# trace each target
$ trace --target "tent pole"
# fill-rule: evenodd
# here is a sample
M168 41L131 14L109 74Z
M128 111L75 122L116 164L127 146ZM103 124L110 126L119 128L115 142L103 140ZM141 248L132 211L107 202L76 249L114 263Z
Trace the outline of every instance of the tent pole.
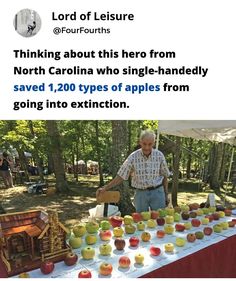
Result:
M159 145L160 132L158 128L157 130L157 134L156 141L156 149L158 149Z
M230 179L230 176L232 168L233 161L235 148L233 145L231 156L229 168L227 178L227 182L225 191L224 202L224 206L225 204L226 198L228 191L228 187Z

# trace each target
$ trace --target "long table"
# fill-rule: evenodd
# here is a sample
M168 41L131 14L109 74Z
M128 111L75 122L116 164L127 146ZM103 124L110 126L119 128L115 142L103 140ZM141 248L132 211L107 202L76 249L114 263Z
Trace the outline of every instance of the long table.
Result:
M113 248L113 250L110 256L100 256L98 248L103 242L99 240L94 247L96 252L96 257L92 260L84 260L81 258L77 264L71 267L66 266L63 262L57 263L53 272L48 275L43 275L38 268L30 272L30 276L36 278L77 278L78 272L85 268L91 270L93 278L100 277L98 271L99 267L102 262L110 262L113 266L112 277L117 278L158 277L236 277L236 227L230 228L220 233L214 233L210 236L206 236L201 240L197 240L193 243L187 242L184 247L175 247L174 253L166 253L164 250L164 244L170 242L175 243L176 237L185 237L189 233L204 229L204 224L199 227L181 232L176 232L171 235L167 235L161 239L156 237L156 230L164 228L159 226L155 229L146 229L152 236L151 242L140 242L139 248L134 248L130 247L128 241L131 236L140 236L141 232L137 231L132 235L125 235L126 245L124 251L117 251L114 246L114 241L109 242ZM118 267L118 261L120 257L125 255L130 257L131 265L129 269L122 269ZM150 255L149 248L153 245L160 247L161 251L161 255L154 257ZM134 255L141 252L145 258L143 265L137 265L134 261ZM6 271L0 261L0 277L6 277ZM230 220L234 217L226 217L208 224L210 226L224 220ZM85 242L80 249L73 250L80 256L81 249L85 246Z

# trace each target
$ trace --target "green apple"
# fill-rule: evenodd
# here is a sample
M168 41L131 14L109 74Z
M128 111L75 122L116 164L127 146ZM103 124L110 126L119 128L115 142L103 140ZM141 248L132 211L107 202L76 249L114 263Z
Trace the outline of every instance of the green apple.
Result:
M219 224L215 224L213 227L214 232L218 233L222 232L222 226Z
M202 224L205 225L209 224L209 219L207 218L202 218L201 221Z
M165 218L165 223L168 224L173 224L174 222L174 217L170 215L167 215Z
M83 223L80 224L73 227L73 232L76 237L81 237L85 235L86 233L86 229L85 224L81 224Z
M113 230L113 235L116 237L122 237L124 233L124 232L123 228L119 227L115 227Z
M209 208L209 212L212 213L216 212L216 207L214 206L210 206Z
M85 237L85 241L88 245L92 245L96 243L97 241L97 236L95 235L90 234Z
M152 219L149 219L147 222L147 227L151 228L155 228L157 225L157 224L156 220Z
M69 240L69 245L74 249L80 248L82 244L83 241L82 241L81 237L76 237L73 235L72 234Z
M89 234L92 234L97 233L97 232L99 228L99 224L97 222L93 221L89 222L87 222L86 225L86 229Z
M186 230L188 230L192 228L192 226L191 222L185 222L184 225Z
M140 232L141 231L145 230L145 226L146 226L144 222L142 221L141 221L137 223L137 228Z
M226 217L225 216L225 212L223 211L219 211L218 213L220 218Z
M125 215L124 218L124 223L125 225L129 225L133 223L133 217L129 215Z
M167 210L165 209L159 209L159 216L161 217L165 217L167 214Z
M102 244L99 248L100 254L104 256L110 255L112 250L112 249L111 245L107 244Z
M221 222L220 224L223 230L227 230L229 226L227 221L223 221L225 222Z
M151 214L148 210L147 212L141 212L142 219L145 221L149 220L151 218Z
M166 234L172 234L174 231L174 227L173 226L169 224L165 224L164 226L164 230Z
M176 240L175 244L180 247L182 247L186 244L186 240L185 239L181 237L177 237Z
M204 233L202 231L199 231L195 232L195 235L197 239L203 239L204 237Z
M181 218L181 215L179 213L175 213L174 216L174 222L180 222Z
M203 213L205 214L209 214L210 212L209 208L202 208Z
M174 216L175 210L176 209L167 207L166 209L167 215L172 216Z
M187 212L189 212L190 209L188 205L181 205L180 207L182 211Z
M81 250L81 254L83 258L84 259L86 260L93 259L95 255L95 250L91 247L87 246L89 247L86 247Z
M126 234L132 234L136 231L136 227L134 225L130 224L129 225L125 225L125 230Z
M111 226L109 221L105 220L104 220L100 222L100 226L102 230L109 230Z
M197 211L196 209L197 216L202 216L204 213L202 209L198 209Z

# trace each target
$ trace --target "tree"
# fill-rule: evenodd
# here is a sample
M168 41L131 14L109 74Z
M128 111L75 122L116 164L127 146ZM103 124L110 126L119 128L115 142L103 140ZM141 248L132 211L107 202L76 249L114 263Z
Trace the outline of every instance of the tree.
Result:
M211 157L212 157L211 161L210 178L210 187L217 190L217 189L219 190L221 186L220 177L221 168L222 162L223 157L224 145L223 143L214 143L212 147Z
M99 121L96 120L95 123L95 136L96 148L97 158L99 169L99 185L102 186L104 185L103 172L102 170L101 159L100 147L99 140Z
M193 140L194 139L190 138L188 144L188 148L190 151L190 153L187 154L187 160L186 175L187 179L190 179L191 167L192 159L192 155L191 153L193 146Z
M112 176L115 177L120 166L123 162L127 156L127 121L112 121L112 164L111 166ZM132 203L130 194L130 190L128 184L124 183L119 186L116 188L120 191L121 197L119 204L119 209L123 215L132 213L135 209Z
M57 122L53 120L47 120L46 122L46 126L48 134L50 141L50 149L52 157L54 169L54 171L56 179L56 186L57 192L66 192L69 190L68 185L65 174L64 163L62 154L61 143L60 137L57 125Z
M172 202L173 206L177 206L178 205L177 198L178 191L179 177L180 156L181 152L181 139L180 137L176 137L176 140L175 153L173 153L173 173L172 190Z

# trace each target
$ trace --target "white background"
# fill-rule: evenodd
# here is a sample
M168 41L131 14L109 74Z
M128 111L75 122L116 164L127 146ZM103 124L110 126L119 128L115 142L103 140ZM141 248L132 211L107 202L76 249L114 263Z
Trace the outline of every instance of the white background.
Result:
M236 21L234 5L236 0L220 1L201 0L193 1L188 0L142 1L73 1L29 1L25 0L17 1L10 0L6 2L1 1L1 51L0 55L1 89L0 118L5 119L167 119L235 119L236 115L235 106L235 70L236 56L235 31ZM44 100L48 99L71 101L81 100L86 98L78 93L51 94L39 93L13 93L13 84L37 84L42 82L49 83L63 83L116 84L120 82L127 84L162 84L166 82L173 84L190 84L190 92L160 92L156 94L148 93L141 95L103 93L88 97L97 100L126 100L130 107L129 109L87 109L83 110L71 109L46 109L39 111L32 109L26 109L18 111L13 111L13 101L18 100ZM169 67L179 67L183 65L190 67L201 65L209 68L207 76L203 78L196 76L146 76L142 78L135 76L124 77L120 76L13 76L13 65L23 65L28 68L37 65L47 66L54 65L69 67L77 64L83 67L96 67L108 65L121 68L130 65L140 67L147 65L154 67L158 65ZM122 59L94 60L64 60L58 61L42 59L38 60L14 59L12 49L44 49L57 51L76 50L94 50L105 49L138 51L142 50L147 52L151 49L158 51L176 51L177 58L166 60L162 59L153 60L141 59L120 60ZM56 13L71 13L75 10L79 13L93 12L106 13L107 11L119 13L132 13L136 16L134 22L83 22L79 21L57 22L51 20L52 10ZM14 15L20 10L25 8L34 9L41 15L42 25L40 32L32 38L24 38L16 33L13 26ZM79 35L54 35L51 30L56 26L78 27L83 26L98 27L102 26L111 28L111 34Z

